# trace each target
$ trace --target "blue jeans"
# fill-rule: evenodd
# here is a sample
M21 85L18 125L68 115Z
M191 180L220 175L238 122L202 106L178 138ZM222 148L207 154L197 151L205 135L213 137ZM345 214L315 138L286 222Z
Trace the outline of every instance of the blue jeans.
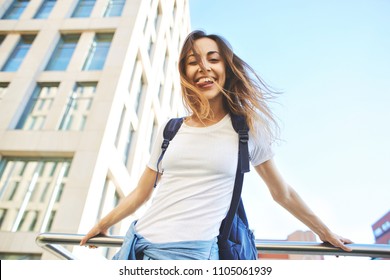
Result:
M216 237L209 241L185 241L179 242L157 243L151 243L135 231L135 227L136 221L131 224L131 225L126 235L121 248L113 258L115 260L167 260L219 260L219 254Z

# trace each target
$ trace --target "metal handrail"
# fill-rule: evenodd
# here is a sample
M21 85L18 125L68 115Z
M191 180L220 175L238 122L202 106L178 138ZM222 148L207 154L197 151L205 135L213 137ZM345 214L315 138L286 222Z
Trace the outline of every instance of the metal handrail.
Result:
M309 242L275 241L270 241L256 240L256 244L257 250L261 253L294 254L317 255L355 256L361 257L382 258L390 258L390 245L380 244L348 244L347 246L353 250L351 251L345 251L339 248L336 248L327 243ZM76 234L40 233L36 239L36 243L41 247L59 257L70 260L76 259L76 257L70 252L60 245L79 245L80 242L84 235ZM94 245L100 247L119 247L123 244L124 237L120 236L99 236L90 239L87 243L87 245Z

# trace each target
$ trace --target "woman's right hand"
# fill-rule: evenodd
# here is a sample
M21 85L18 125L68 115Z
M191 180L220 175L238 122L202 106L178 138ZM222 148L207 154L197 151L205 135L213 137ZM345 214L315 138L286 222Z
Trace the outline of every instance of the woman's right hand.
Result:
M128 195L112 210L93 227L82 239L80 243L80 247L87 244L88 240L98 235L108 235L108 228L120 221L124 218L135 212L138 208L150 198L154 189L154 185L157 173L153 170L148 167L146 167L142 175L136 188ZM97 248L93 245L89 245L89 248Z
M98 224L96 224L83 238L80 243L80 246L84 246L88 241L90 239L98 235L107 235L108 231L108 230L103 228ZM88 245L90 249L93 248L97 248L97 246L93 245Z

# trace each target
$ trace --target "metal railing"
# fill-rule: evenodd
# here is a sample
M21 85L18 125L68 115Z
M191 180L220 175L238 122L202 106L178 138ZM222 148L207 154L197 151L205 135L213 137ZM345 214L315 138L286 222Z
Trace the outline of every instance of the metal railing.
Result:
M292 254L309 255L325 255L348 256L366 257L375 258L390 258L390 245L380 244L348 244L347 246L353 250L348 252L325 243L311 242L272 241L263 241L257 240L256 243L257 250L261 253ZM66 245L71 246L79 244L84 235L78 234L69 234L43 233L37 236L36 243L42 248L63 259L72 260L77 259L74 255L63 247L62 245ZM124 238L120 236L102 236L91 238L87 243L87 245L94 245L100 247L121 247Z

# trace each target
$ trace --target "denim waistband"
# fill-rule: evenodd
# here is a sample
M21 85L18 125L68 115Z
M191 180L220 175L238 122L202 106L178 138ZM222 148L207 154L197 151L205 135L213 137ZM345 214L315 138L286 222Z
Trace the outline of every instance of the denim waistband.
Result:
M130 260L143 259L146 255L146 259L161 260L206 260L211 259L216 260L219 258L218 251L217 238L207 241L186 241L162 243L151 243L135 231L135 227L136 221L134 221L127 232L122 246L112 259L115 260Z

